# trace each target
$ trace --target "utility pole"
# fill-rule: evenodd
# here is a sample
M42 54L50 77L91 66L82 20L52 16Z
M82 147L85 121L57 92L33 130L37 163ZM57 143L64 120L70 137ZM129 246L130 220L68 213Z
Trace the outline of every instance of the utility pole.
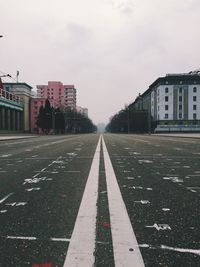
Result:
M150 136L151 132L151 109L148 109L148 133Z
M127 125L128 135L130 132L130 117L129 110L129 106L127 106Z
M16 77L16 81L18 84L19 76L19 71L17 69Z
M52 123L53 133L55 136L55 110L52 110Z

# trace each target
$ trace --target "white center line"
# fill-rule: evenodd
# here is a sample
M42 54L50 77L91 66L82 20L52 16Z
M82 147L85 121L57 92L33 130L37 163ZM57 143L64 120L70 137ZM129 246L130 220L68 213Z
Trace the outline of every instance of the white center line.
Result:
M132 226L130 219L127 212L125 204L123 200L112 165L105 143L103 138L103 151L105 168L108 198L110 217L113 246L114 257L115 263L115 267L123 267L121 266L130 267L145 267L139 248Z
M96 225L97 208L98 186L99 169L100 161L100 146L101 138L100 136L98 143L93 159L90 171L79 210L76 220L70 243L68 249L66 259L63 267L75 267L79 266L84 267L91 267L94 265L95 259L94 255L95 249Z

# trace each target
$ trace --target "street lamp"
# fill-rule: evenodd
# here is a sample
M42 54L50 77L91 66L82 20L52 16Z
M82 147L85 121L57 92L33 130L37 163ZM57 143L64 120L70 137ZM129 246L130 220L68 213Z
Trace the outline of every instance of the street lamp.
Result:
M130 109L128 104L127 109L127 129L129 135L130 132Z

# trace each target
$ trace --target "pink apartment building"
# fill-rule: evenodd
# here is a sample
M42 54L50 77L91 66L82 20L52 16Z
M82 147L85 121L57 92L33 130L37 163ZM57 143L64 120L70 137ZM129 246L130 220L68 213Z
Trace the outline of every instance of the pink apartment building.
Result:
M52 100L52 103L53 107L59 107L63 109L63 110L68 107L75 111L76 107L76 90L74 87L74 85L63 85L61 82L57 81L52 81L48 82L48 85L37 85L37 97L40 98L47 98Z
M37 98L33 98L32 97L30 106L31 122L31 132L38 132L37 125L36 126L37 117L39 113L40 105L44 106L47 98L49 99L51 106L55 108L60 107L63 111L67 108L74 110L76 109L76 90L74 86L75 85L63 85L61 82L57 81L50 81L49 80L48 85L37 85Z

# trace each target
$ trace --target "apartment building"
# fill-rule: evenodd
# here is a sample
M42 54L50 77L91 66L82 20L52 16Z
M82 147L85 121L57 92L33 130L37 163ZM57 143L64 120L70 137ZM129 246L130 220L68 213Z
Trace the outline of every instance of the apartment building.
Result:
M45 98L51 100L53 108L54 107L59 107L64 110L66 108L70 108L71 110L75 110L76 108L76 90L74 86L75 85L64 85L59 81L50 81L49 80L48 85L37 85L37 97L40 98Z
M160 77L153 83L149 87L143 94L138 96L134 103L135 108L140 109L147 109L150 113L153 119L157 124L156 131L200 131L200 77L199 73L192 73L174 74L168 74L164 77Z

